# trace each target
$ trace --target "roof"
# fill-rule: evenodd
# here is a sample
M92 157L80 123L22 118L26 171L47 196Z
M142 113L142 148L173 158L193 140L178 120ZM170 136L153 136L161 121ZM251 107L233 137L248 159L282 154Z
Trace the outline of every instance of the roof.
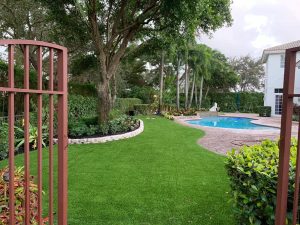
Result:
M265 49L263 52L262 58L262 62L264 63L266 62L269 55L272 54L280 54L285 53L285 50L291 48L300 47L300 40L296 40L298 41L295 41L287 43L280 45Z

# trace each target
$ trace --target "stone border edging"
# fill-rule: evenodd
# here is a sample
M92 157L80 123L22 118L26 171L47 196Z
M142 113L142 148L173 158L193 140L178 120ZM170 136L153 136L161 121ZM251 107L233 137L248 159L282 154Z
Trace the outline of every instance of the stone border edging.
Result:
M114 135L101 137L88 138L76 139L68 139L68 143L71 144L85 144L100 143L104 143L106 142L119 140L126 139L137 136L137 135L141 134L144 130L144 124L142 120L139 120L140 124L139 128L136 129L136 130L128 132L127 133Z

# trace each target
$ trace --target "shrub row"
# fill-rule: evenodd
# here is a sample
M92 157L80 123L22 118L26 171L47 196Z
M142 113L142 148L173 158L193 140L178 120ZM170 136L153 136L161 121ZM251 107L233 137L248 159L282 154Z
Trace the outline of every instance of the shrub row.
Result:
M238 111L248 113L258 113L259 111L259 107L260 107L264 105L264 95L263 93L251 92L245 92L235 93L231 92L229 93L209 93L207 97L208 98L203 101L203 108L207 108L208 109L212 106L214 102L217 102L218 106L222 112L234 112Z
M139 120L132 117L126 116L121 116L121 117L111 120L105 124L98 125L98 119L97 117L85 118L69 124L69 136L72 138L80 138L88 136L102 136L118 134L127 132L132 131L138 128L139 126Z
M255 145L250 147L245 146L239 151L232 150L228 155L226 162L226 168L230 179L230 183L232 191L232 200L234 204L235 213L238 220L238 224L251 225L257 224L266 225L273 225L274 223L276 200L276 192L278 176L279 150L277 142L266 140L259 145ZM288 219L290 222L291 218L294 187L295 169L297 149L297 140L293 139L291 145L291 155L289 181L288 208Z

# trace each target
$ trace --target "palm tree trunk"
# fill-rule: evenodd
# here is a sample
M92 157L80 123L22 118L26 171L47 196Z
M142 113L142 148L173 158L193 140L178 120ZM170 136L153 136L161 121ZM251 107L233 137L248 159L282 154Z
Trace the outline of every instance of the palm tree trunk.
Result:
M195 102L197 108L198 100L198 95L197 90L197 86L195 83L195 91L194 89L195 97Z
M180 76L179 72L180 68L180 58L178 55L177 68L177 76L176 91L176 99L177 111L179 111L180 105Z
M189 75L188 71L189 69L188 62L186 62L185 67L185 109L189 108L188 107L188 103L189 91Z
M164 73L164 53L162 50L161 55L160 71L160 86L159 101L158 114L162 114L161 113L163 102L163 87L164 81L163 77Z
M201 109L202 103L203 88L203 82L204 78L205 77L201 76L200 83L199 98L199 109Z
M191 91L189 104L188 108L191 108L192 103L194 94L195 84L195 76L196 78L195 73L193 73L193 80L192 87Z

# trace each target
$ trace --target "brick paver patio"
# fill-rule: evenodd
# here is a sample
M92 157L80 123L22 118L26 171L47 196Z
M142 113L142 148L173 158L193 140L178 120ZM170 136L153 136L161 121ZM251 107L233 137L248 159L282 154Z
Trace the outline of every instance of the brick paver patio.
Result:
M244 145L253 145L258 143L265 139L270 139L275 140L279 138L280 133L280 129L276 130L255 130L237 129L219 128L211 127L207 127L196 125L189 124L184 121L194 119L199 119L199 117L178 117L174 120L180 124L191 127L205 131L205 136L197 141L199 142L197 143L211 151L221 154L225 154L233 148L238 149ZM274 127L280 128L281 117L260 117L256 114L232 113L225 113L220 116L227 116L240 117L253 118L253 123L262 125L266 125ZM297 135L297 122L293 122L293 126L292 135L295 136Z

